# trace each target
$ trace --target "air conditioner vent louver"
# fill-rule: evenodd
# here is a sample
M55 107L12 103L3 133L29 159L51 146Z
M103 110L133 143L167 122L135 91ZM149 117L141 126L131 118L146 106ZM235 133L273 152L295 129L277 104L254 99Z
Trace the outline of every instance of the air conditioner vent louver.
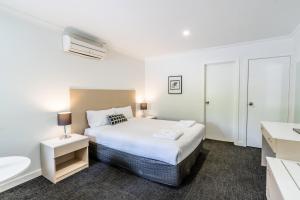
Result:
M103 44L102 44L95 42L87 41L87 40L72 36L68 35L64 35L63 38L63 47L64 51L69 52L83 56L90 58L99 59L103 59L107 51Z

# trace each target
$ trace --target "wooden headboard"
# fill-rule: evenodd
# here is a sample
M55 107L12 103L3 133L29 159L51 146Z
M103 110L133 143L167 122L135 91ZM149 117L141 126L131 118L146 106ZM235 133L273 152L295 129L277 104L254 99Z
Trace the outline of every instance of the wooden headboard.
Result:
M108 109L114 107L119 107L131 105L133 111L134 117L136 112L135 94L135 90L109 90L87 89L70 89L70 110L72 113L72 124L71 129L73 133L83 134L85 129L88 128L86 113L87 110L97 110Z

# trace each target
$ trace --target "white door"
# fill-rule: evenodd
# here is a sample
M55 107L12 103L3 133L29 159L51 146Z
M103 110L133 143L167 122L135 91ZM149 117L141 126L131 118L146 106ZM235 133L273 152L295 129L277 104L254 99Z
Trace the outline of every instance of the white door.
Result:
M234 137L236 104L237 105L235 94L235 90L237 86L236 80L236 76L235 63L231 62L230 63L212 64L206 66L206 104L205 108L206 118L206 138L211 139L224 141L228 141L232 142Z
M247 146L257 147L261 148L262 144L262 138L260 128L260 121L271 121L288 122L289 89L289 79L290 61L290 57L278 57L276 58L259 59L249 60L249 68L248 91L248 110L247 133Z

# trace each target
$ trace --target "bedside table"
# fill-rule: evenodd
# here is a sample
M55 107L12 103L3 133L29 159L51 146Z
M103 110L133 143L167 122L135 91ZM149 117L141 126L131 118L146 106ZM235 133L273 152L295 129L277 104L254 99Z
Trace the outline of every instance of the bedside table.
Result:
M149 115L149 116L144 117L147 119L158 119L156 118L158 117L154 116Z
M54 183L56 183L88 167L89 165L88 150L89 140L87 136L76 134L71 134L71 138L64 139L56 138L44 141L41 142L41 159L42 175L49 180Z

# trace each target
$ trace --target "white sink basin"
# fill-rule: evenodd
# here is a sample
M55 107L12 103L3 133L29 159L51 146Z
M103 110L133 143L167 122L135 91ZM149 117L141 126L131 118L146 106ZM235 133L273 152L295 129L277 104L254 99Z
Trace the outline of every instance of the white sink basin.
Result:
M26 170L29 166L31 162L31 160L30 159L26 157L16 156L10 156L8 157L0 157L0 184L5 181L6 181L15 177Z

